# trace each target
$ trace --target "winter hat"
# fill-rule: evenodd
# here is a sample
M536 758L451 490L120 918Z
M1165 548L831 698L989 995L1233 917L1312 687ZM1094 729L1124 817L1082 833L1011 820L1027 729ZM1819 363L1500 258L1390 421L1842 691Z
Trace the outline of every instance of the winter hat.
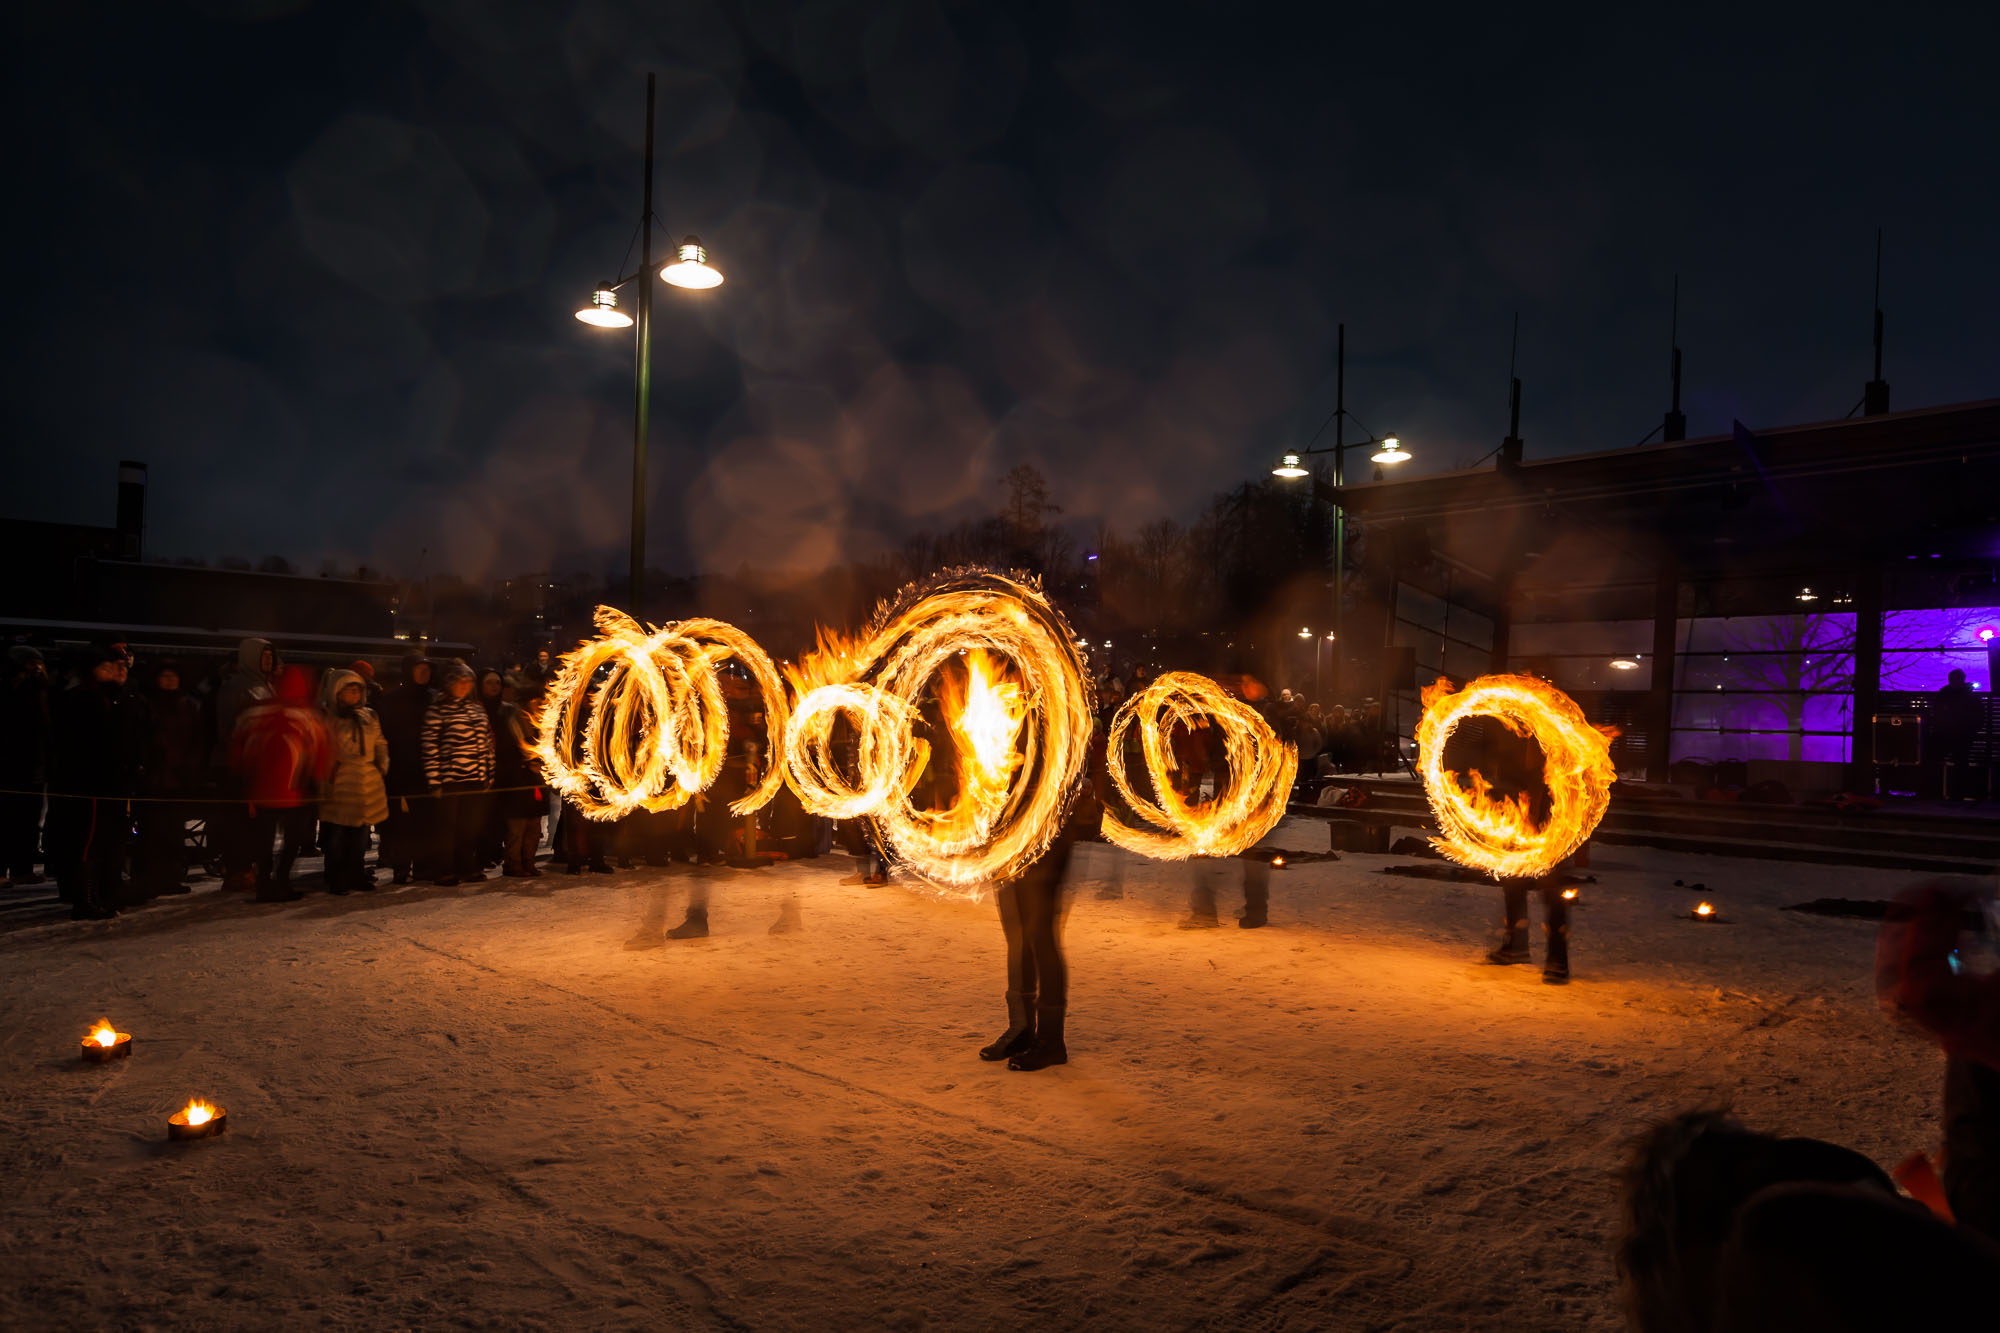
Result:
M441 682L449 682L461 678L472 679L474 674L471 668L461 659L455 657L446 660L442 667L438 669L438 675Z
M375 670L371 663L364 659L358 659L351 663L348 669L360 677L364 685L374 682Z
M9 662L16 668L24 668L34 662L44 661L44 655L32 645L16 644L8 649Z

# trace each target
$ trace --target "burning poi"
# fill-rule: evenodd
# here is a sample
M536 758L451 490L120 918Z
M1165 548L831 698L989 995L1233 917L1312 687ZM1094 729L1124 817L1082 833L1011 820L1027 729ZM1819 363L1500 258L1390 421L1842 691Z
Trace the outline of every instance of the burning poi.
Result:
M788 716L788 701L771 660L757 644L735 626L711 619L689 619L649 630L622 612L599 606L595 617L599 635L563 658L540 715L537 751L548 782L588 818L611 821L635 810L659 811L677 808L713 783L727 755L728 716L716 668L732 656L743 664L758 684L771 736L782 735ZM729 807L738 816L759 809L776 794L783 775L769 765L759 782Z
M1092 688L1069 627L1033 581L967 568L912 585L878 610L874 624L856 639L822 634L820 649L787 673L799 696L783 730L783 774L808 811L831 818L870 817L896 859L933 884L976 900L993 884L1016 877L1045 851L1061 828L1084 772L1093 717ZM934 680L959 782L954 800L942 810L919 809L910 796L932 753L917 731L923 695ZM835 722L844 715L855 730L855 778L846 777L831 751Z
M1107 740L1107 767L1119 794L1153 829L1131 827L1107 808L1101 824L1105 838L1118 846L1160 860L1236 855L1252 846L1282 819L1299 762L1295 746L1281 742L1260 714L1207 677L1185 672L1163 673L1119 708ZM1177 764L1169 741L1175 725L1192 728L1206 724L1219 732L1227 759L1229 783L1206 804L1183 800L1170 778ZM1157 801L1142 796L1131 784L1124 760L1124 737L1137 724L1148 777Z
M1610 786L1617 776L1608 752L1615 733L1591 725L1573 700L1548 682L1524 675L1500 674L1478 678L1456 692L1442 676L1421 692L1425 712L1416 729L1420 776L1441 833L1431 844L1450 860L1506 878L1537 878L1549 874L1590 836L1608 808ZM1533 738L1544 756L1544 781L1551 796L1547 822L1537 828L1522 797L1494 797L1491 784L1474 768L1461 780L1443 766L1446 740L1465 718L1491 715L1517 736Z

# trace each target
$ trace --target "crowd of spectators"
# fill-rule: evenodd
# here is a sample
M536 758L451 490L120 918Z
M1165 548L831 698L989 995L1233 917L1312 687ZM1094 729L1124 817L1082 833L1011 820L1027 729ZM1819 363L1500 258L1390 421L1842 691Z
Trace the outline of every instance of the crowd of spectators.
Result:
M22 643L9 649L0 706L0 865L11 885L55 884L77 919L108 917L165 895L185 894L197 867L221 877L223 888L267 902L296 901L306 882L294 873L302 856L324 854L320 885L335 895L372 890L382 869L399 885L423 880L448 886L486 878L492 869L516 878L539 877L552 812L555 855L571 873L614 873L611 861L748 860L814 840L808 821L784 802L759 821L727 817L725 805L759 763L761 720L745 704L755 693L730 677L732 710L744 710L718 790L686 809L601 825L551 797L536 756L538 707L556 667L549 652L476 671L462 660L409 655L395 683L381 684L370 661L322 669L286 662L272 642L244 639L233 660L196 672L173 658L136 662L124 643L93 644L58 657Z

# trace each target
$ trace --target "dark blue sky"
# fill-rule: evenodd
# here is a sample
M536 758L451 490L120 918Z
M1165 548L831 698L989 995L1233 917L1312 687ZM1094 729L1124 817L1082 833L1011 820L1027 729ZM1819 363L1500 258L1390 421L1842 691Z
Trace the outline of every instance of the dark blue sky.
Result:
M987 507L1007 466L1036 461L1079 528L1193 514L1212 492L1261 473L1330 409L1334 325L1348 323L1350 407L1374 430L1401 432L1425 470L1472 462L1504 434L1509 326L1517 310L1529 456L1629 446L1655 426L1665 405L1668 289L1678 271L1691 434L1843 416L1867 379L1873 229L1887 228L1888 375L1899 408L2000 395L2000 99L1990 65L2000 25L1970 5L1955 19L1872 6L1760 18L1752 5L1556 22L1488 6L1300 19L1307 6L551 3L546 0L209 0L198 4L30 5L13 14L17 194L8 221L19 298L9 329L10 514L108 523L115 459L151 463L150 553L340 559L479 575L622 564L628 511L630 342L570 318L593 281L616 270L635 232L644 71L661 75L659 203L668 228L701 233L728 283L699 299L658 289L652 561L674 569L815 565Z

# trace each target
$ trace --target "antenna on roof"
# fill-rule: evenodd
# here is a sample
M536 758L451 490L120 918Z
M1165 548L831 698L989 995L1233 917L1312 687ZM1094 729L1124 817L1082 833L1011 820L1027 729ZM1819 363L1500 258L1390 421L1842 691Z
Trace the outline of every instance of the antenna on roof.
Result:
M1876 252L1873 329L1874 377L1864 385L1863 415L1886 414L1890 409L1890 385L1883 379L1882 368L1884 317L1880 302L1880 290L1882 247L1882 230L1878 226Z
M1499 467L1503 471L1519 464L1522 458L1523 442L1519 435L1519 424L1522 384L1515 372L1517 364L1519 319L1517 310L1514 316L1512 342L1510 346L1510 421L1509 432L1500 446Z
M1686 439L1686 417L1681 408L1682 366L1682 351L1678 344L1678 275L1674 275L1672 313L1670 327L1670 349L1671 405L1663 420L1662 437L1665 442L1680 441Z

